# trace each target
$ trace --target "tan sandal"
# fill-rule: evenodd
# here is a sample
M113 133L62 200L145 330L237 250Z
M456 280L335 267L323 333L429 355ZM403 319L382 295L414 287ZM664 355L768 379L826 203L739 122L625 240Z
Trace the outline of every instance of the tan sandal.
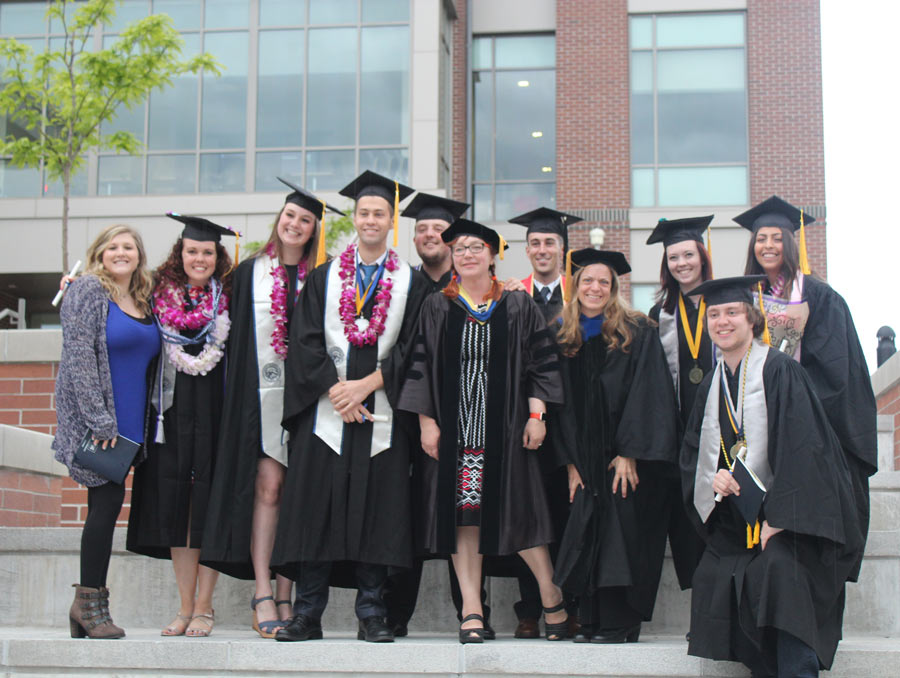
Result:
M207 637L211 635L215 622L214 610L209 613L196 614L192 616L190 624L186 630L185 635L188 637ZM195 620L202 624L207 628L201 628L194 626Z
M191 615L183 615L179 613L171 623L161 631L161 636L171 637L184 635L192 619Z

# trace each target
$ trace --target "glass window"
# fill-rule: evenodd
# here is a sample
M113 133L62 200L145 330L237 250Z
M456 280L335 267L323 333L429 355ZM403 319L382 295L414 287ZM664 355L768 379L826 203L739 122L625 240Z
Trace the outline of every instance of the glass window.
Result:
M257 121L256 142L258 147L298 146L302 144L302 118L304 34L302 30L284 31L261 31L259 35L259 58L257 88Z
M744 46L744 15L740 13L676 14L631 18L632 43L630 85L631 126L632 198L634 206L719 205L745 204L739 199L747 194L748 139L746 53ZM688 182L702 179L706 185L691 187Z
M149 102L148 147L152 150L192 150L196 148L197 140L198 86L198 76L191 74L185 74L174 79L171 86L151 94ZM191 55L199 52L199 34L189 34L183 36L185 41L184 55Z
M9 160L0 158L0 198L39 197L41 185L40 178L40 172L37 168L29 167L17 167Z
M274 152L256 153L255 190L260 191L284 191L289 190L284 184L279 181L278 177L284 178L298 185L302 185L302 152Z
M203 83L201 134L201 149L242 148L246 146L246 112L248 60L248 36L246 32L229 33L206 33L205 38L205 49L217 58L223 66L222 76L203 75Z
M150 4L149 0L123 0L116 8L116 12L111 22L104 26L105 31L110 32L119 32L129 24L148 16L149 12Z
M151 155L148 159L148 170L147 193L152 194L178 194L191 193L195 192L196 176L196 156L192 154L180 154L176 155Z
M368 169L403 183L408 181L408 149L361 149L359 156L359 170Z
M408 144L409 123L409 50L396 47L409 44L409 28L405 26L369 27L362 29L361 50L360 97L361 102L360 123L360 145L389 144Z
M358 0L310 0L309 20L310 24L327 24L356 23L358 18Z
M409 19L409 0L362 0L362 21L367 23L384 22L407 22Z
M260 4L259 21L260 26L274 26L301 25L305 23L306 9L304 0L259 0Z
M169 15L172 19L175 27L180 30L200 29L201 19L202 2L195 0L153 0L152 9L153 13L164 13Z
M0 35L16 35L43 34L47 28L45 16L47 9L46 3L29 1L25 2L0 2Z
M314 146L354 145L356 136L357 30L350 28L314 29L309 32L308 102L307 111L307 145Z
M88 189L88 179L87 158L84 158L84 164L70 178L70 196L83 196L87 195ZM50 180L45 170L44 174L43 195L49 197L62 197L64 193L62 179Z
M473 39L472 48L472 54L473 68L478 69L491 68L493 64L492 54L493 44L491 38L477 37Z
M347 184L356 175L355 168L355 153L351 150L338 150L336 151L310 151L306 153L306 175L305 187L313 192L332 190L338 190Z
M538 206L552 206L555 201L555 131L556 107L554 62L555 52L553 36L526 36L477 38L475 53L480 55L476 63L491 64L490 53L496 54L495 68L480 68L473 71L473 136L472 145L474 213L475 218L486 220L505 219Z
M648 313L655 302L655 296L658 285L651 283L631 283L632 306L633 308L644 313Z
M209 153L200 155L200 175L199 188L200 192L243 192L245 184L244 172L245 168L245 157L243 153Z
M204 28L245 28L249 20L249 7L248 0L205 0Z
M115 155L101 156L98 160L98 195L104 196L117 195L135 195L143 193L143 158L135 156Z

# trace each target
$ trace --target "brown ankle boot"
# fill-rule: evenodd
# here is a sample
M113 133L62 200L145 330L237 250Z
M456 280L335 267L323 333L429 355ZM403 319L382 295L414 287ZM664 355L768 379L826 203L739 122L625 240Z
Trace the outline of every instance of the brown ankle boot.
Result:
M124 630L114 625L109 615L108 602L108 589L86 587L74 584L76 590L74 600L69 613L70 630L72 638L90 638L113 639L122 638L125 634Z

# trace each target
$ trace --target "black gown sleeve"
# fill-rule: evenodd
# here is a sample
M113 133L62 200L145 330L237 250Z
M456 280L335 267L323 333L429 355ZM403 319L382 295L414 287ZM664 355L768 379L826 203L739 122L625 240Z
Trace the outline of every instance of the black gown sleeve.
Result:
M523 332L521 336L528 337L523 355L524 362L526 391L528 397L538 398L549 405L554 404L559 405L563 403L563 386L560 371L559 350L552 327L548 326L541 311L532 298L522 291L510 293L512 297L506 302L519 307Z
M437 401L439 384L435 383L439 372L438 367L447 307L447 301L440 292L429 294L424 303L418 321L418 326L405 382L402 389L398 405L399 409L416 414L422 414L439 421L439 405Z
M430 286L424 278L412 271L410 286L406 302L402 324L398 339L389 353L381 363L381 368L385 393L392 409L397 409L401 394L402 387L409 368L409 362L416 336L420 310L426 297L430 292Z

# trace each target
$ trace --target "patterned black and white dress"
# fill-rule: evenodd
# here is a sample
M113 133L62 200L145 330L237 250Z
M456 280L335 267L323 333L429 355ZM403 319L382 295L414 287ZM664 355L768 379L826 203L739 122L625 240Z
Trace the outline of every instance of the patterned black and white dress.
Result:
M484 464L485 427L488 381L488 364L490 348L490 325L468 316L463 327L460 356L459 411L457 436L458 444L458 462L456 499L457 509L457 524L463 526L480 526L480 514L482 499L482 484Z

